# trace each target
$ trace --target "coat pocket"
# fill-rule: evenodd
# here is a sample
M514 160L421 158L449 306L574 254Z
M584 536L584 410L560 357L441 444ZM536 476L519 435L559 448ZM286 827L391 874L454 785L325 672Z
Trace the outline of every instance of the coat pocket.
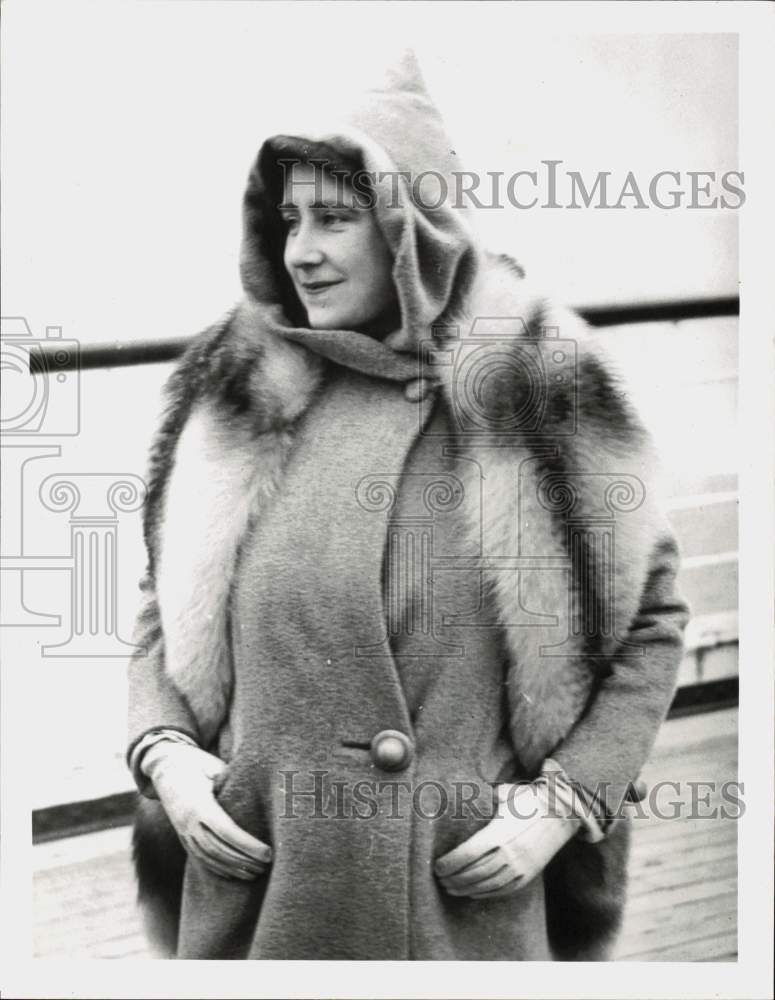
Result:
M522 776L522 769L510 738L505 728L494 739L491 737L480 746L476 766L478 776L483 780L493 785L503 783L519 781Z
M271 829L271 818L266 807L267 798L266 791L267 777L265 771L256 760L249 755L239 755L228 763L224 771L216 777L213 787L213 793L216 800L233 821L243 830L265 843L271 846L272 842Z
M428 829L431 834L431 858L436 859L461 844L490 823L497 811L497 794L493 785L468 771L440 783L447 789L447 797L440 815L428 817Z

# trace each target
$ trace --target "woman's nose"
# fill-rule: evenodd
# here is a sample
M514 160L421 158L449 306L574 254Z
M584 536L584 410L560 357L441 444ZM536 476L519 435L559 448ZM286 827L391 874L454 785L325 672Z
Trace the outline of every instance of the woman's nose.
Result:
M289 237L286 249L286 259L290 265L295 267L316 266L323 262L323 253L318 244L313 227L301 224L293 236Z

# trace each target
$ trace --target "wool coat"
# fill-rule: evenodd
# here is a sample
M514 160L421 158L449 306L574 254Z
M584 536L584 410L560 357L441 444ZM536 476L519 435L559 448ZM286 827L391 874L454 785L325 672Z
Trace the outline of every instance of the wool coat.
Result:
M532 292L513 261L481 250L463 213L447 206L428 211L415 190L376 180L376 218L391 252L402 323L382 341L355 331L310 330L283 274L272 183L280 156L322 148L378 173L455 170L454 152L414 67L405 65L343 128L276 137L262 145L245 194L242 275L246 298L222 321L196 338L166 384L166 412L151 450L144 524L149 563L130 672L129 752L149 730L176 727L228 761L215 795L236 823L273 847L272 868L254 882L226 881L184 855L158 800L140 799L135 832L135 857L143 906L156 935L180 958L397 959L602 959L613 947L625 897L629 828L619 806L649 754L673 691L687 609L674 590L679 554L656 497L654 457L647 434L582 322ZM569 841L538 878L510 897L477 900L447 895L433 874L433 861L489 823L497 784L534 778L550 755L611 819L602 842ZM394 770L377 746L388 733L399 734L405 753Z

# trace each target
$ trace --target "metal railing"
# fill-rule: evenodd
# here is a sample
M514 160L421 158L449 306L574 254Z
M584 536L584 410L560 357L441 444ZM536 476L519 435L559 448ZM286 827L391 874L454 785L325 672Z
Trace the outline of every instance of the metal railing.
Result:
M47 371L56 366L57 371L94 369L169 362L180 356L193 338L189 337L143 339L80 345L78 352L65 357L57 357L61 350L55 339L38 343L32 349L32 355L36 360L37 371ZM677 300L577 307L575 311L593 327L605 327L653 322L676 322L689 319L739 316L739 297L728 296L697 299Z

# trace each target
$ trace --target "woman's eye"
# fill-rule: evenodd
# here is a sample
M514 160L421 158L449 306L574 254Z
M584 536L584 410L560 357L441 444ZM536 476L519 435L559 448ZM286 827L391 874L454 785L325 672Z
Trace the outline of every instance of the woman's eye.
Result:
M325 226L330 227L334 226L346 220L342 213L330 212L324 212L322 218L322 220Z
M295 231L298 227L298 217L294 216L283 215L281 217L284 228L286 232L290 232Z

